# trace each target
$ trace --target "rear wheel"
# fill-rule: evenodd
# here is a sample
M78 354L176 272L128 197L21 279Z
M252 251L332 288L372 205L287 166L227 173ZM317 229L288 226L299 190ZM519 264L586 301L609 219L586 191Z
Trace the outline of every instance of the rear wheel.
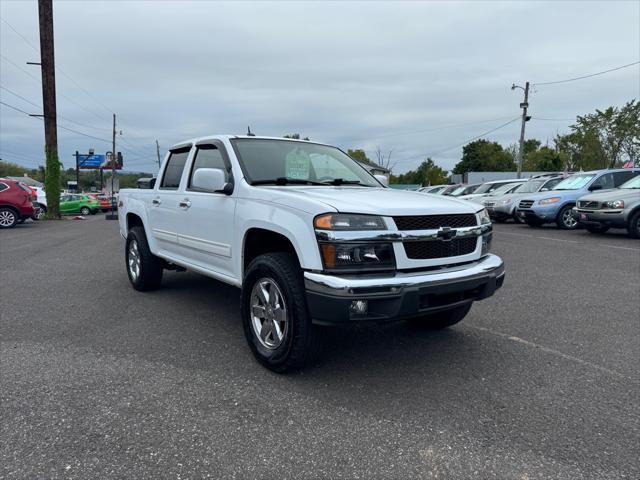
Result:
M125 253L127 272L130 281L134 289L141 291L148 291L158 289L161 283L163 274L163 264L162 259L152 254L149 248L145 232L142 227L133 227L129 232L126 242Z
M435 330L449 327L462 321L471 309L472 303L467 304L453 309L438 312L421 317L409 319L408 322L411 326Z
M560 211L557 216L556 221L558 228L566 230L573 230L578 228L579 224L577 220L573 216L572 211L573 205L565 205Z
M247 270L243 283L241 297L241 313L245 336L256 359L264 366L278 373L282 373L298 369L314 359L319 348L319 334L318 327L312 324L308 311L302 272L294 255L287 253L269 253L258 257L252 261Z
M610 227L601 225L587 225L585 227L588 232L596 234L597 233L604 233L609 230Z
M4 207L0 207L0 228L5 229L14 227L18 221L18 217L14 210L10 208Z
M86 216L90 214L91 212L89 208L87 207L82 207L80 210L80 214L84 216Z
M629 235L633 238L640 238L640 211L633 214L630 220L627 228Z

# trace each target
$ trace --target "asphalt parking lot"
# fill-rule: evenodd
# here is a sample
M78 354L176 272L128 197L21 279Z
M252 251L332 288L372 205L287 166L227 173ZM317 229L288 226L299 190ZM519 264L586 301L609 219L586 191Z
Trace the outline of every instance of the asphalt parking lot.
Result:
M508 270L504 289L475 307L463 323L444 332L419 332L402 323L328 332L322 359L303 372L286 376L274 374L257 365L246 345L238 315L239 291L196 274L167 272L161 291L139 294L128 285L117 224L98 215L87 220L29 223L0 233L1 296L0 393L1 407L0 478L359 478L640 479L640 243L619 232L604 235L496 224L493 250L505 259Z

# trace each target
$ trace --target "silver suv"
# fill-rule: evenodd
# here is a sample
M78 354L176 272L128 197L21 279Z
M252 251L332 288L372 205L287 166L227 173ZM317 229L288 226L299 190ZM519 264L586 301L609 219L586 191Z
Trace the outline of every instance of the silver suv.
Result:
M626 228L632 238L640 238L640 174L624 183L619 188L586 195L578 199L574 212L575 218L591 233L604 233L610 228Z

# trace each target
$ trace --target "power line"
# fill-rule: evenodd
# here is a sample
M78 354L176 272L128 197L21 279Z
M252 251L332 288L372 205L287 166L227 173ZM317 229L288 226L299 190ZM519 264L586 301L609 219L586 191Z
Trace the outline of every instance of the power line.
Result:
M60 67L56 66L55 69L61 73L66 77L88 96L94 100L98 104L102 107L110 111L112 110L85 89L67 73ZM40 50L33 44L23 35L14 27L8 22L4 18L0 17L0 20L4 23L37 53L39 54Z
M531 118L535 120L546 121L575 121L575 118L543 118L534 116L534 117Z
M394 163L398 164L403 163L410 160L414 160L418 158L434 157L435 156L451 150L465 145L471 142L487 135L505 127L520 119L522 117L518 116L513 118L507 122L500 125L492 129L466 140L463 142L450 147L445 148L429 154L425 155L416 156L408 158L402 159Z
M627 68L634 65L640 64L640 60L635 62L631 63L610 69L595 73L581 76L558 81L544 82L532 83L536 86L545 85L550 85L564 83L588 78Z
M9 89L1 85L0 84L0 89L4 90L18 98L41 110L43 108L38 104L37 104ZM106 131L106 129L101 128L89 125L75 121L58 113L58 117L66 121L83 127L97 130Z
M496 121L504 120L512 117L502 117L498 118L495 118L464 123L448 125L444 126L437 127L433 127L405 132L399 132L372 137L351 139L348 143L359 142L357 141L373 140L383 138L421 133L448 129L485 123ZM343 144L348 142L342 141Z

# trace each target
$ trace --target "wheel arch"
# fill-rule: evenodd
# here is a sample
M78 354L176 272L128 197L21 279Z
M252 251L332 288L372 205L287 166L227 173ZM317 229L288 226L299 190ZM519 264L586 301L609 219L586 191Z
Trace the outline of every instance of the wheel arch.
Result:
M295 256L299 264L301 264L301 257L293 242L287 235L269 228L254 226L247 229L244 234L242 245L242 276L244 279L244 273L251 261L260 255L268 253L274 253L278 252L291 253Z

